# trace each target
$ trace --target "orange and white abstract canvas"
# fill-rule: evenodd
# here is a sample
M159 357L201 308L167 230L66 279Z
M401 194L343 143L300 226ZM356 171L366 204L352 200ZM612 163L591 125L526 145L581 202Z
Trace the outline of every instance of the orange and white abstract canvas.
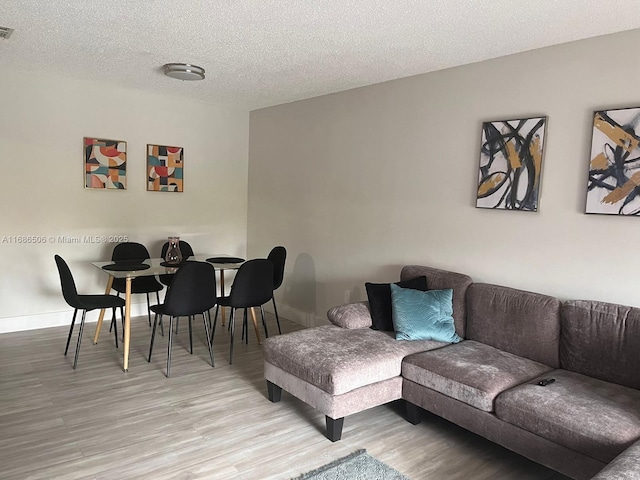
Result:
M115 189L122 190L126 189L126 163L127 149L126 142L118 140L112 140L89 137L84 137L83 141L84 149L84 160L85 188L98 189Z
M184 151L183 147L166 146L147 144L147 191L153 191L176 192L183 192L184 166Z

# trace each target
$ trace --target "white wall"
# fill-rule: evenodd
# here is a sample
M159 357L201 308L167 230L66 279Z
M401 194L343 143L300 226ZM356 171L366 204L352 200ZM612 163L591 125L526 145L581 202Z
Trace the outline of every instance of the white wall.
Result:
M249 115L247 111L238 111L96 83L2 71L0 78L0 163L4 171L0 195L0 248L2 263L0 281L0 332L70 323L70 310L62 298L53 256L57 252L70 264L81 293L102 293L108 276L87 264L98 259L109 260L114 244L60 244L58 236L123 235L147 245L155 257L168 235L178 235L192 244L196 253L225 253L245 256L246 250L248 140ZM84 189L82 140L85 135L127 141L127 191L112 191ZM146 192L146 143L183 146L185 153L184 193ZM45 244L31 245L9 243L8 236L45 236ZM145 302L144 296L134 296L134 302ZM135 306L134 312L142 312L141 305Z
M344 302L344 290L350 290L352 300L366 299L364 281L395 281L403 264L428 265L470 274L475 280L506 285L566 298L586 298L640 306L639 284L640 258L634 246L640 242L640 219L584 214L593 109L640 106L640 64L637 51L639 30L553 47L251 112L250 127L248 243L250 256L264 255L274 244L285 244L289 253L285 283L279 295L283 313L306 324L324 322L327 308ZM548 120L539 213L475 209L481 126L483 121L520 118L547 114Z

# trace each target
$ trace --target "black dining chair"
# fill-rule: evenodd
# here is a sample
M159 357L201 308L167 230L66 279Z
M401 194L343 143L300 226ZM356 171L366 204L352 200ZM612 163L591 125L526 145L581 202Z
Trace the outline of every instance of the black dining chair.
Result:
M112 255L112 259L115 263L122 262L134 262L141 263L150 258L150 254L145 246L139 243L133 242L125 242L116 245L113 250ZM159 292L165 287L153 276L142 276L131 279L131 294L146 294L149 325L151 325L151 315L149 294L155 292L158 304L160 303ZM125 278L114 278L112 288L119 294L125 293L126 289Z
M179 243L179 248L182 255L184 261L188 260L188 258L194 256L194 253L192 248L188 242L180 240ZM173 279L174 274L162 274L158 276L161 283L167 286L171 285L172 277ZM169 247L169 242L165 242L162 247L160 257L164 259Z
M275 292L281 285L283 281L286 257L287 253L285 247L281 246L277 246L272 249L267 258L272 261L274 268L273 289L272 300L278 329L280 334L282 333L277 309L275 299Z
M121 318L124 318L124 312L125 300L116 296L104 294L92 295L79 295L75 283L73 276L66 262L59 255L55 255L54 258L58 269L63 296L68 305L75 309L73 315L64 353L65 357L67 354L75 323L78 310L82 310L82 317L79 330L73 366L75 370L77 365L86 315L87 312L92 310L112 308L112 325L114 329L116 347L118 347L118 340L116 320L116 308L120 308Z
M184 261L188 260L188 258L194 256L194 253L192 248L188 242L181 240L179 242L179 248L182 255ZM159 281L166 286L170 286L173 278L174 274L171 273L167 274L162 274L158 276ZM163 260L167 253L169 246L169 242L165 242L162 247L160 256ZM178 333L178 324L179 320L176 318L175 333ZM164 335L164 331L163 326L161 321L160 324L162 335Z
M210 309L217 303L216 290L215 268L210 264L204 262L186 261L178 270L173 279L162 304L152 306L151 310L155 313L150 344L148 361L151 362L151 358L157 324L162 321L162 315L169 315L169 328L167 354L167 369L166 376L170 377L171 352L173 336L173 320L181 316L189 318L189 331L190 353L193 354L192 320L195 315L202 315L205 328L207 342L212 368L214 364L213 348L210 342Z
M272 299L273 291L273 262L267 259L253 259L242 264L237 272L231 288L229 296L219 297L216 309L210 342L213 343L219 307L231 307L229 326L231 332L230 340L229 363L232 365L235 324L235 313L238 308L244 309L243 326L243 338L248 344L247 309L260 306L262 321L266 336L268 336L264 314L263 305Z

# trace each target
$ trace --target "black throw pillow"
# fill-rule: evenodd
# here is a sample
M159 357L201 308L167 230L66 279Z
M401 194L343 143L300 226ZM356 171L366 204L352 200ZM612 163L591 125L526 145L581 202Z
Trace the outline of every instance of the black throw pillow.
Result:
M372 319L371 329L385 331L394 331L392 316L392 305L390 284L386 283L382 284L366 282L365 286L367 293ZM421 276L412 279L395 283L398 287L424 291L428 291L426 276Z

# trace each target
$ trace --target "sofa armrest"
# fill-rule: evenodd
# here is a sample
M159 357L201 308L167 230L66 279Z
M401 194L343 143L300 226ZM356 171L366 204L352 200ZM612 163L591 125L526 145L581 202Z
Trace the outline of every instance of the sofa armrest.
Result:
M372 326L372 321L368 301L364 301L362 302L352 303L338 306L331 308L327 313L327 317L332 324L339 326L343 328L352 329L368 328Z
M640 478L640 441L637 441L619 455L591 480L632 480Z

